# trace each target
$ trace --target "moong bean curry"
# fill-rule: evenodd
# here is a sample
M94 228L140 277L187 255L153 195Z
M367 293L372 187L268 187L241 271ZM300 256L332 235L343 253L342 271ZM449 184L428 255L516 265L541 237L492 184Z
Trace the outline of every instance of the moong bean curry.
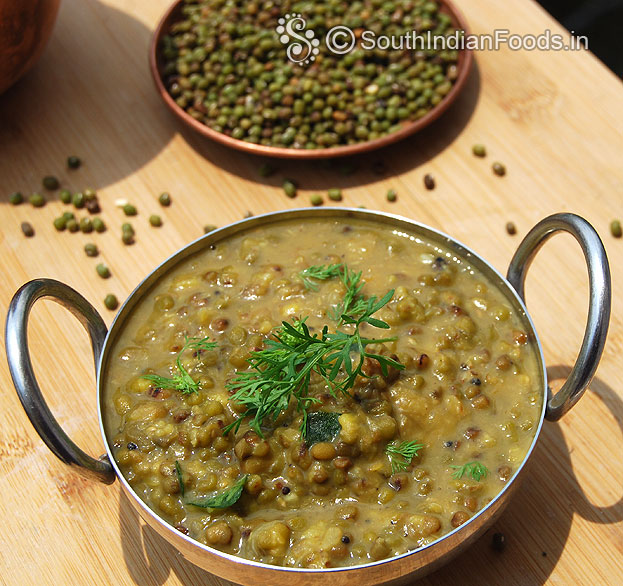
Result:
M274 222L224 239L178 264L155 284L126 322L109 360L105 392L105 425L119 468L136 493L159 515L179 531L221 551L270 564L309 568L348 566L382 559L424 546L469 520L500 492L525 457L538 426L543 397L536 349L510 301L467 260L419 236L370 221L326 219Z

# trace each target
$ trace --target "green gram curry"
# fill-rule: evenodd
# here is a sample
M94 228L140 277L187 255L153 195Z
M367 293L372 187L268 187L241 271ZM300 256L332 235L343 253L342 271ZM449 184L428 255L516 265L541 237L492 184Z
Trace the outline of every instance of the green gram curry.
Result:
M346 566L382 559L424 546L467 521L497 495L524 459L538 426L542 397L537 351L509 300L467 261L435 244L385 225L361 220L305 219L257 227L223 240L184 261L158 281L128 319L111 355L105 391L105 426L121 471L140 498L177 530L221 551L270 564L311 568Z

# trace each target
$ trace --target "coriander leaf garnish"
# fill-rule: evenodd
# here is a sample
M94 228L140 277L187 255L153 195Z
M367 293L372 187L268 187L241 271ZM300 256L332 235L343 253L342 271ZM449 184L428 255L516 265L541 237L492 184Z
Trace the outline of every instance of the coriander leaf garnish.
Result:
M248 476L246 473L232 486L218 493L211 497L206 498L199 501L188 502L188 504L202 508L221 509L230 507L238 501L242 494Z
M167 389L176 389L184 394L188 394L199 391L199 385L190 375L181 362L181 356L184 351L191 348L197 352L211 350L217 347L217 342L210 342L208 338L190 338L186 337L184 345L178 354L176 360L176 365L179 373L170 378L159 375L152 374L142 375L142 377L153 382L156 387Z
M484 465L477 461L473 461L462 465L451 465L450 467L456 470L452 475L455 479L461 479L466 472L476 481L479 482L481 478L486 478L488 474L488 469Z
M329 442L335 439L341 430L341 426L339 420L340 413L321 411L315 411L307 414L305 438L308 446L321 442Z
M319 287L312 279L321 280L327 280L336 277L341 276L344 266L342 263L336 263L338 264L326 265L317 265L311 266L304 270L299 272L299 275L307 289L317 291Z
M363 314L357 318L343 315L344 321L355 326L352 335L339 331L330 334L326 325L320 334L311 333L304 319L290 323L284 321L274 333L274 338L266 340L264 349L252 352L248 362L252 368L248 371L239 373L225 387L234 394L230 398L246 407L246 411L236 420L224 428L224 433L238 430L244 418L251 417L250 427L263 438L261 427L266 419L275 421L281 412L288 408L292 399L303 416L301 431L304 437L307 429L307 411L310 405L320 400L308 395L312 373L318 375L326 382L329 392L335 396L337 392L344 392L353 387L358 376L368 377L361 371L366 357L377 360L385 377L388 373L389 368L404 369L403 365L388 357L367 352L366 347L370 344L392 341L396 338L373 339L361 337L360 326L365 323L381 328L389 328L388 324L371 316L388 302L394 294L392 289L380 301L375 297L368 298Z
M387 445L385 451L389 458L391 464L392 472L393 473L406 470L411 463L413 459L418 453L420 449L424 447L423 445L414 441L405 441L401 443L393 442Z
M185 489L185 487L182 474L181 467L178 461L176 459L175 464L176 473L180 489L181 496L184 497Z

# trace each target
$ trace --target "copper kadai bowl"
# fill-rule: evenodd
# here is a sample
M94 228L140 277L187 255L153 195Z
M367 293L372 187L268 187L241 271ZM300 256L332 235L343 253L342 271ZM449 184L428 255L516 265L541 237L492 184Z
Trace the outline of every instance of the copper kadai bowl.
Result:
M473 62L472 50L464 48L459 51L457 66L458 75L451 89L441 102L420 119L410 122L405 122L399 130L390 134L371 140L350 145L313 149L300 149L259 145L239 140L221 132L216 131L194 118L178 105L168 92L162 78L163 64L159 54L159 49L163 36L169 32L171 25L180 19L184 0L176 0L162 18L153 35L149 50L149 64L156 88L161 98L172 113L185 124L198 133L217 142L236 149L254 154L280 158L303 159L318 159L339 157L358 154L378 149L403 139L417 132L435 121L452 105L466 85ZM439 0L440 10L450 16L453 27L464 32L465 36L470 35L465 18L450 0Z
M124 303L108 332L102 319L88 301L68 286L54 280L38 279L25 284L15 295L10 305L6 327L6 346L10 370L16 390L31 422L49 448L64 462L86 477L110 484L118 477L122 488L145 521L192 562L212 573L237 583L258 586L272 586L276 584L344 586L355 583L360 586L414 579L436 568L464 550L494 522L516 489L524 468L538 439L544 420L557 420L579 400L596 370L606 338L610 314L611 296L609 265L601 240L590 224L574 214L555 214L541 221L525 237L511 261L506 279L481 257L452 238L436 230L407 219L384 213L342 208L285 211L249 218L210 233L184 247L149 274ZM480 270L502 293L523 321L523 326L538 348L543 406L533 442L523 462L498 496L463 525L422 548L384 560L346 568L316 569L285 568L251 561L220 552L202 544L179 532L160 518L142 502L122 475L112 456L111 446L102 423L102 393L113 346L126 320L154 284L181 261L221 240L250 228L286 220L307 218L360 219L375 222L420 235L424 238L448 248ZM47 407L33 372L27 341L28 314L36 300L48 297L58 302L74 314L89 332L96 364L100 427L107 454L96 460L77 447L62 430ZM523 301L525 275L533 258L543 243L555 233L561 231L571 233L580 244L586 259L590 280L590 301L586 331L578 357L569 377L559 392L553 395L548 388L546 370L540 343Z

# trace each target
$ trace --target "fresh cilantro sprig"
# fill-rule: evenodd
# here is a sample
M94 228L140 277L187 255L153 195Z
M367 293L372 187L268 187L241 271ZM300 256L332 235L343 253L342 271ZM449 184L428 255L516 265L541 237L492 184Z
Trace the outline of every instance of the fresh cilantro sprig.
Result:
M362 370L366 357L379 361L383 375L387 375L389 368L404 369L403 365L393 359L367 351L367 345L391 341L396 338L375 339L362 337L360 330L361 324L368 324L381 329L388 329L390 325L371 316L387 304L393 296L393 289L379 300L375 296L367 299L361 316L355 318L345 314L341 316L345 322L354 326L353 334L339 331L330 334L326 325L320 335L311 333L305 319L290 323L284 321L274 334L274 338L266 340L264 349L252 353L248 361L252 369L237 374L225 387L233 394L231 399L246 407L246 411L236 420L224 428L225 434L232 430L237 431L245 418L250 417L250 427L263 438L261 427L266 421L275 421L281 412L285 411L294 399L297 410L303 413L301 432L305 437L307 426L307 410L312 404L320 402L317 398L310 396L309 391L312 374L318 375L326 382L329 392L335 396L339 392L346 392L353 387L358 376L366 376Z
M176 364L179 373L170 378L159 375L153 374L142 375L142 378L149 380L158 388L178 390L184 394L188 394L199 391L199 385L190 375L181 362L181 356L183 352L189 349L195 350L195 352L214 350L217 346L217 342L210 342L208 338L200 338L196 337L190 338L186 337L184 346L177 355Z
M389 458L392 470L392 473L406 470L411 463L413 459L424 446L425 445L412 441L405 441L401 443L393 442L387 445L385 451Z

